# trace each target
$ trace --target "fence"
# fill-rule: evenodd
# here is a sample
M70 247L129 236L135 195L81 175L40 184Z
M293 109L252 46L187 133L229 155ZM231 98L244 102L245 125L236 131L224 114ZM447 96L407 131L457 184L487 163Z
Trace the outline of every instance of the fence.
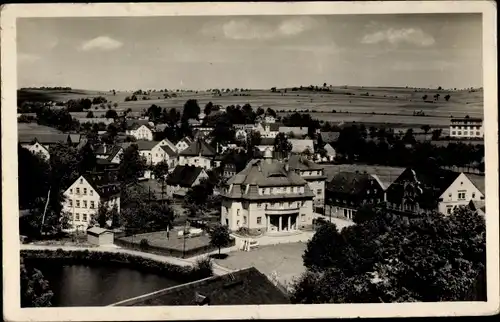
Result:
M141 246L140 243L136 243L125 240L122 238L115 238L114 243L118 246L125 248L159 255L175 257L182 258L187 258L211 252L219 249L211 245L206 245L195 248L188 249L184 250L180 249L163 247L149 245L145 246ZM231 247L235 246L235 239L233 238L230 243L227 247Z

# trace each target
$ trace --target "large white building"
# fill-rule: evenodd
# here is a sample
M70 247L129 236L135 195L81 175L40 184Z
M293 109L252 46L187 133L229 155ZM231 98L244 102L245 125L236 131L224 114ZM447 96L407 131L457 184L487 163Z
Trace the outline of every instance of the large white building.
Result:
M132 136L138 140L142 140L153 141L153 134L154 124L146 120L127 120L126 123L127 123L126 134Z
M65 200L63 204L63 211L70 214L70 231L85 231L88 227L97 212L98 208L101 203L110 208L116 206L119 213L120 211L120 196L119 185L109 178L108 174L100 173L93 173L81 176L64 192Z
M325 200L325 185L326 177L324 173L324 168L302 156L292 154L289 158L287 162L291 170L293 170L308 182L309 187L314 194L314 206L319 207L323 207Z
M471 118L467 116L464 118L455 118L451 119L450 132L450 137L457 138L483 138L484 133L483 128L483 120L479 118Z
M288 232L310 227L313 219L313 202L314 194L309 187L308 183L287 164L272 159L268 151L264 160L253 160L240 172L228 180L221 194L222 198L221 223L228 226L231 231L235 231L241 228L245 228L251 231L266 232Z

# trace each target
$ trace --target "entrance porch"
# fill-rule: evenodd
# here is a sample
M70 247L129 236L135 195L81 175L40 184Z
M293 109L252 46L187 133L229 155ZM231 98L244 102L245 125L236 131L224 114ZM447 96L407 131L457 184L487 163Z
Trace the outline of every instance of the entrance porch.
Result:
M266 225L266 232L286 232L295 231L299 229L297 223L299 215L297 212L292 214L274 215L266 215L267 224Z

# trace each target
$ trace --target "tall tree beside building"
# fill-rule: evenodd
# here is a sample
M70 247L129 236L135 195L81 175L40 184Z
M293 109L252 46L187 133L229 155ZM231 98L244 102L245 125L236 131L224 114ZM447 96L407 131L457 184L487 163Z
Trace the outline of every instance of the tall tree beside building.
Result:
M292 149L292 145L284 133L277 133L279 134L275 137L274 144L274 148L275 152L279 153L284 157L288 155L291 151Z
M119 180L120 180L122 184L136 183L140 177L142 177L146 168L146 163L142 156L140 156L137 144L133 144L126 148L121 157L122 159L118 171Z
M198 101L194 99L188 99L184 105L182 115L182 120L186 121L190 119L198 119L199 113L200 115L201 110L198 104Z

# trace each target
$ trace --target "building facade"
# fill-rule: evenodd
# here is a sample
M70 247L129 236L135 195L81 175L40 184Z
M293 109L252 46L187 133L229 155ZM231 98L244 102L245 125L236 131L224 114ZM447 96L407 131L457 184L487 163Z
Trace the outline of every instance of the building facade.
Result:
M323 207L325 202L325 184L326 178L323 167L309 160L302 156L296 155L291 155L288 160L287 163L293 171L294 171L304 179L306 180L311 190L314 194L313 203L314 207Z
M126 134L132 136L136 139L139 140L143 140L152 141L153 139L153 132L150 126L142 124L143 125L137 124L133 124L131 127L126 130Z
M376 205L384 201L384 190L377 178L367 173L345 172L339 172L327 183L325 200L327 204L325 215L329 216L342 218L352 220L356 212L364 205Z
M294 231L312 226L313 212L313 201L314 195L306 181L286 164L273 160L268 154L264 160L252 160L244 170L228 180L221 194L222 198L221 223L228 226L231 231L236 231L241 228L245 228L251 231L280 233Z
M483 201L485 197L484 195L464 173L460 173L454 181L442 194L439 199L438 210L441 213L447 215L451 214L455 210L459 207L466 206L471 202L476 201Z
M118 184L109 179L109 176L103 173L93 173L81 176L64 192L65 200L63 204L63 211L70 214L70 231L85 231L89 226L97 212L98 208L101 203L111 209L115 206L120 213L120 196Z
M198 139L191 143L189 147L179 153L179 159L178 164L182 166L187 165L204 168L205 170L209 170L215 167L214 159L217 155L215 149L202 139Z
M31 153L35 155L39 155L46 160L50 159L49 147L43 145L36 141L32 144L22 144L21 146L24 148L28 149Z
M479 118L474 118L467 117L463 118L455 118L451 119L450 132L450 137L457 138L483 138L484 134L483 127L483 120Z
M188 148L193 141L190 138L186 137L177 142L175 146L176 146L177 152L180 152Z
M166 189L168 197L184 197L189 189L197 185L199 185L202 180L208 178L208 174L206 172L203 168L187 165L178 165L169 175L167 179L167 189Z

